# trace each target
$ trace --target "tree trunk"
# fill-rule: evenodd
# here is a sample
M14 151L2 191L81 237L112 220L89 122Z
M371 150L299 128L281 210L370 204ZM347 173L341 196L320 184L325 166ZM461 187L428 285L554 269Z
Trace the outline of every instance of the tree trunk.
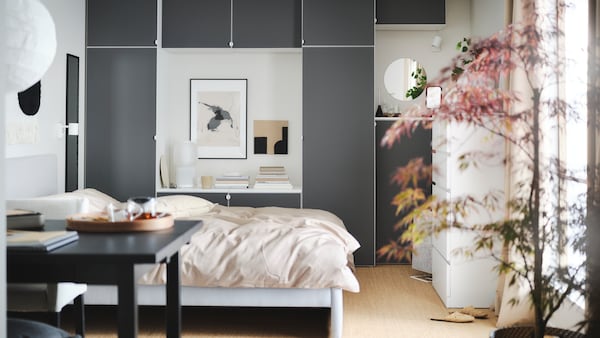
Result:
M535 330L534 334L535 338L543 338L545 329L545 324L542 304L543 300L542 289L542 275L543 253L541 249L540 230L540 219L541 215L540 204L540 132L540 91L533 89L533 123L532 127L533 141L533 153L534 151L533 163L532 188L530 209L532 216L532 229L534 249L534 259L533 266L534 278L532 294L534 308L535 324Z

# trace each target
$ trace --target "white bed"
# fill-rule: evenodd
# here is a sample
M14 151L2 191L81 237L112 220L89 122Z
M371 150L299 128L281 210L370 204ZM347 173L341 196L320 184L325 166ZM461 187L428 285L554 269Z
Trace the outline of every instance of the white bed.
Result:
M343 290L359 292L358 282L352 271L353 267L352 254L358 247L358 243L344 228L340 220L332 214L317 210L273 208L228 208L189 196L161 197L163 207L178 218L201 219L205 222L204 234L197 234L189 245L182 250L182 298L182 306L310 307L331 309L330 337L341 337L343 322ZM164 305L166 297L162 283L164 279L164 269L159 266L140 266L135 269L138 277L138 304L143 305ZM46 202L51 203L65 199L79 199L85 211L101 211L112 198L90 188L72 193L60 194L28 201L23 199L17 202L22 206L29 202L38 206ZM117 303L116 286L89 285L85 298L86 304L110 305ZM29 164L31 169L22 168L17 172L12 173L27 182L27 173L49 164ZM301 236L302 244L286 245L287 232ZM286 256L286 249L289 256L304 256L307 260L294 266ZM270 240L264 241L256 236L255 232L267 234ZM285 257L278 266L271 263L278 257ZM212 255L219 257L216 261L204 260ZM228 247L223 244L229 240L235 245ZM277 237L276 232L286 233L284 237ZM211 266L205 271L198 271L203 266ZM282 229L278 223L287 224ZM216 255L219 250L226 255ZM260 250L251 252L258 246ZM318 270L324 267L328 270Z

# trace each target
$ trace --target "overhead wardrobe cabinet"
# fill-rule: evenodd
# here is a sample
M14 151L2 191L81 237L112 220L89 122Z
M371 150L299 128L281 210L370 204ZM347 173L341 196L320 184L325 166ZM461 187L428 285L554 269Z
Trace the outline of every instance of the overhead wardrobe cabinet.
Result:
M299 48L301 43L301 0L205 0L201 1L191 0L163 0L162 17L162 46L166 48L224 48L228 47L239 48Z
M125 1L87 0L87 45L85 153L85 186L98 189L120 200L137 195L151 196L155 194L156 157L155 153L156 111L156 1L142 0Z
M303 207L324 209L333 212L341 218L350 232L359 240L361 247L355 254L355 262L360 265L374 265L374 127L373 123L374 81L374 48L373 44L374 24L374 5L372 0L304 0L303 15L304 38L303 55L303 185L302 189ZM349 34L345 29L354 32Z
M378 25L393 24L402 24L435 25L445 24L445 4L446 0L429 0L409 1L387 0L376 0L376 16Z

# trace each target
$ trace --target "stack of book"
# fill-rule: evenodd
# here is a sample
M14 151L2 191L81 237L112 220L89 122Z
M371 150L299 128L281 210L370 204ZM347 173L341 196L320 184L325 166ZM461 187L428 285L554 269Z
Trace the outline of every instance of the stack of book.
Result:
M289 178L283 166L261 166L255 180L254 188L263 189L289 189L293 188L292 184L290 183Z
M249 184L249 176L244 175L232 174L227 174L216 177L214 183L214 188L229 189L244 188L248 188Z

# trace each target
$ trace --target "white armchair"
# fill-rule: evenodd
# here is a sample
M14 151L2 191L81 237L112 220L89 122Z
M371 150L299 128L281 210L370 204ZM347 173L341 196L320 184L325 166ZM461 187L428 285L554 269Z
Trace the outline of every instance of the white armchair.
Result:
M23 312L48 312L52 314L52 325L60 328L60 313L66 305L73 303L78 314L76 321L76 333L84 337L85 328L84 301L83 296L87 289L87 285L67 282L48 284L7 284L7 311L12 313ZM59 195L55 196L28 199L6 200L6 209L24 209L37 211L42 213L46 219L65 219L67 215L89 211L89 201L84 198L74 198Z

